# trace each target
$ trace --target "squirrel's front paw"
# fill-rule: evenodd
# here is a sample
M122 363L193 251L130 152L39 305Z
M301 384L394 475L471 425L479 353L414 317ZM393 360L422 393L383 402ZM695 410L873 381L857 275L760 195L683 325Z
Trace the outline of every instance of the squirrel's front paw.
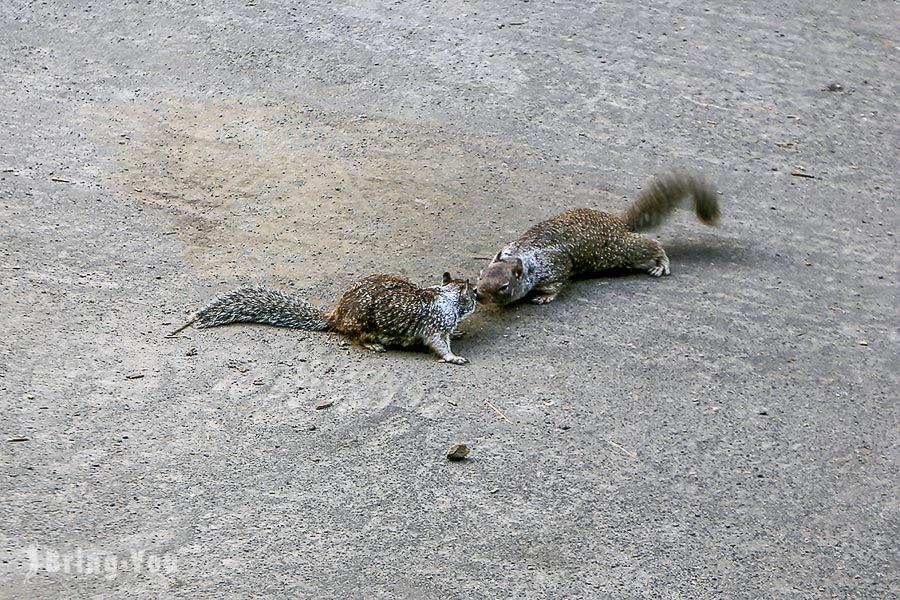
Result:
M462 365L466 364L470 361L462 357L455 355L449 355L440 359L439 358L439 362L444 363L449 363L453 364Z

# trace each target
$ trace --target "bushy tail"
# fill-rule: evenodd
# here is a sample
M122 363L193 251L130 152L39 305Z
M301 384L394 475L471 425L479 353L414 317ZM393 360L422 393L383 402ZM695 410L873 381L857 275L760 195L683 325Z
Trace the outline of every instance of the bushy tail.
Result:
M654 179L650 185L621 217L631 231L641 231L651 229L659 225L689 196L693 199L694 210L698 219L705 224L714 226L720 214L718 202L714 191L698 178L683 174L675 174Z
M191 325L200 329L233 323L258 323L314 331L325 331L330 329L330 323L325 312L300 299L278 290L258 286L240 288L217 297L193 315L190 321L169 336L174 335Z

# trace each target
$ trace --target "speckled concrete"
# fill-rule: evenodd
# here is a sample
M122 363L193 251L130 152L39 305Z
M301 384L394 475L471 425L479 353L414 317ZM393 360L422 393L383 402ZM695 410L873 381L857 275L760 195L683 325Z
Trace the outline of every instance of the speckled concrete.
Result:
M900 75L897 2L705 2L328 2L100 2L11 2L0 5L0 411L0 597L368 598L888 598L900 595L898 496L898 171ZM658 279L639 274L578 282L550 305L478 310L453 346L471 365L440 365L428 351L369 352L327 335L244 325L162 337L216 293L251 283L277 286L325 307L357 276L390 271L430 285L445 271L473 278L496 250L542 219L579 206L619 213L652 175L681 167L701 172L721 193L723 223L711 230L683 212L656 232L672 260L672 276ZM459 442L472 449L466 461L450 463L444 454Z

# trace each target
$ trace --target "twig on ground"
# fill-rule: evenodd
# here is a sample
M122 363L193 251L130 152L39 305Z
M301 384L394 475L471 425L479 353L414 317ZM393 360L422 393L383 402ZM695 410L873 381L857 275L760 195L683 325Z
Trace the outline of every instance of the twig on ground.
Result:
M493 410L503 419L512 425L512 421L506 417L506 415L495 405L488 400L484 398L484 402Z
M606 441L613 446L619 449L631 458L636 458L636 454L628 450L618 443L607 439Z

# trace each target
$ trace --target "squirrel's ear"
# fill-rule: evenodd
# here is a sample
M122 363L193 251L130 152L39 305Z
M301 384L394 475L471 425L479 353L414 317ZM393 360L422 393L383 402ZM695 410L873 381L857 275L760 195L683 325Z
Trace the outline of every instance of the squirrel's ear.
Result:
M513 269L513 274L517 277L522 277L524 270L524 266L522 260L517 257L515 265Z
M452 280L452 278L449 272L444 272L443 277L443 285L445 285L449 284Z

